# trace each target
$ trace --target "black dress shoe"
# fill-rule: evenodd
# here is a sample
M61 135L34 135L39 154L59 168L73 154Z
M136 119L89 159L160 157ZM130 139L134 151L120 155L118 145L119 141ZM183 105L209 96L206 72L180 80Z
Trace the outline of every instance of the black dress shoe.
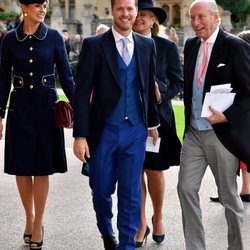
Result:
M245 202L250 202L250 194L243 194L245 195L240 195L242 201ZM214 202L220 202L219 197L210 197L210 200Z
M102 237L104 244L104 249L107 250L115 250L118 244L117 240L116 239L113 235L106 235L102 236Z
M219 197L210 197L210 200L214 202L220 202Z
M152 237L154 241L158 244L160 244L164 241L165 237L165 234L161 235L154 235L153 233Z
M140 243L140 241L135 241L135 248L137 248L142 247L143 243L146 244L147 240L147 236L148 236L150 232L150 228L147 226L143 239Z
M29 245L32 237L32 234L28 233L24 233L23 236L24 243L25 245Z
M37 250L41 250L43 246L43 242L44 232L44 227L42 227L42 240L40 242L36 242L31 240L30 243L30 250L35 250L33 249Z
M245 202L250 202L250 194L243 194L245 195L240 195L242 201Z
M156 235L152 234L152 237L154 241L158 244L160 244L164 241L165 237L165 234L160 235ZM154 220L154 216L152 216L152 220L151 218L152 222L153 225Z

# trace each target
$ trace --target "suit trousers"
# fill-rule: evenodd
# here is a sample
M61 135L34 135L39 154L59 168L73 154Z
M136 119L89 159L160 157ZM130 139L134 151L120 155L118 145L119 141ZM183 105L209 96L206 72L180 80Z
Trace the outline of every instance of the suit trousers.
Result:
M243 250L243 245L241 232L242 228L244 212L243 204L238 193L238 189L236 180L237 176L237 172L239 165L239 160L224 147L218 139L213 130L204 131L200 131L190 126L186 132L181 153L180 166L178 185L178 193L182 209L183 227L186 246L186 250L206 250L204 229L202 223L202 217L198 193L200 189L202 179L204 175L208 165L211 169L218 189L218 192L221 203L225 208L225 215L228 227L228 250Z
M147 134L147 130L144 124L133 125L129 120L125 120L118 126L106 124L100 140L100 143L92 155L89 163L90 169L90 186L92 190L93 202L95 213L96 211L97 225L99 230L102 235L113 235L112 222L112 200L111 196L115 191L117 182L118 211L117 220L117 225L119 233L119 244L117 249L122 250L131 250L135 248L134 237L138 230L140 222L141 198L141 174L145 153L145 143Z

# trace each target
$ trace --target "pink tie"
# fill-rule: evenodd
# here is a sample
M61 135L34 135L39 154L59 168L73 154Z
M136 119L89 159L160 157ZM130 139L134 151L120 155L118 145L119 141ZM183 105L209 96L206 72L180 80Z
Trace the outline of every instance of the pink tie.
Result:
M202 80L202 78L204 75L206 71L208 63L208 42L203 42L202 51L202 56L200 64L198 69L197 78L197 87L200 88Z

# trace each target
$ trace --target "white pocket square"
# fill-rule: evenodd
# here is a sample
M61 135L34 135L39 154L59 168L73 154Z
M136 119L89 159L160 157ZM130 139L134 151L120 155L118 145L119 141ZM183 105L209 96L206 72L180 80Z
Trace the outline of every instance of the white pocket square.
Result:
M219 64L218 64L217 68L225 66L227 64L221 63Z

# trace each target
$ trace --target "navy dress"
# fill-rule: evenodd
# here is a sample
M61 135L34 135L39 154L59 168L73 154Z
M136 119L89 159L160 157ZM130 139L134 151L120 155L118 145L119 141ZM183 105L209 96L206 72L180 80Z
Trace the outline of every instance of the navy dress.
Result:
M29 176L50 175L57 172L62 173L67 172L67 166L64 141L64 134L63 129L55 127L54 108L54 103L58 99L55 84L55 66L63 89L70 102L72 100L75 88L72 74L68 62L64 41L58 31L49 28L43 23L41 23L37 32L33 35L28 35L23 33L23 22L16 29L7 33L3 40L2 47L2 53L0 69L0 116L4 118L5 116L7 101L10 95L10 99L6 124L5 147L5 155L4 172L8 174L23 176Z
M156 46L157 55L156 68L156 81L159 87L161 95L162 103L158 105L158 111L160 118L160 126L158 129L161 140L160 148L158 153L146 152L145 159L143 167L144 169L157 170L159 171L168 169L170 166L179 165L180 159L181 143L176 133L175 119L173 110L171 102L171 99L177 95L181 91L183 87L183 75L178 49L174 42L161 37L156 36L152 36Z

